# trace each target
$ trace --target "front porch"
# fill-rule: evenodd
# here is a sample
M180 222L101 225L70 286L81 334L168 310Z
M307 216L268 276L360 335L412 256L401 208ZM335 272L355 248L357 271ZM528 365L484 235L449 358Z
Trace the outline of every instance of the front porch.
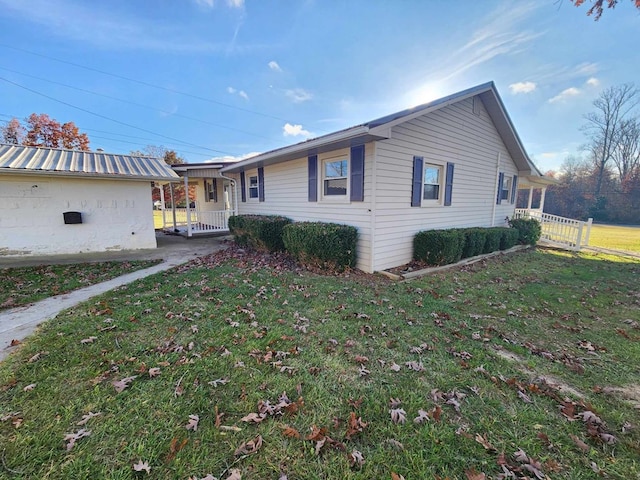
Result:
M176 187L173 183L169 184L169 198L166 198L165 188L160 187L160 208L162 212L162 229L166 232L189 237L229 233L228 218L237 214L237 189L235 180L221 175L219 171L223 164L207 164L187 164L173 165L172 168L183 178L179 185L184 189L184 207L177 207Z

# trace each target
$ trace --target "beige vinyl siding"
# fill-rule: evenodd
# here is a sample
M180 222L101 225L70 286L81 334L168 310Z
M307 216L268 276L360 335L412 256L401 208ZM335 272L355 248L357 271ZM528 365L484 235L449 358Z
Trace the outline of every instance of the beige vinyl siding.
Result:
M323 200L320 180L318 186L318 202L308 202L308 161L307 157L264 167L264 182L265 202L260 202L256 199L246 198L247 202L240 202L242 194L238 193L240 214L278 214L286 216L296 221L322 221L350 225L358 228L359 235L357 257L357 268L371 273L371 192L373 161L373 145L368 143L365 147L365 186L363 202L355 202L335 200ZM319 177L321 177L321 160L339 153L349 159L349 150L345 149L325 154L319 155L318 167ZM257 175L257 169L245 171L247 184L250 175ZM237 180L238 189L240 187L239 175L233 175Z
M469 98L418 118L393 127L390 139L377 142L376 151L375 247L374 271L401 265L411 260L413 235L422 230L474 226L505 226L505 217L513 215L514 205L506 201L496 206L496 187L498 170L510 176L517 175L517 170L484 107L480 101L480 116L472 112L473 99ZM451 162L455 164L452 201L452 206L411 207L411 195L414 155L422 156L426 162L442 163Z

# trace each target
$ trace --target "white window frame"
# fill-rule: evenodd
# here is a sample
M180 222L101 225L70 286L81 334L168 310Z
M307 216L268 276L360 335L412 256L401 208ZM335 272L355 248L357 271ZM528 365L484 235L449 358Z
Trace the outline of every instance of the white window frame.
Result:
M348 203L350 198L350 187L351 167L350 154L349 150L343 150L345 151L333 152L324 156L319 156L319 166L321 170L318 176L318 190L320 193L320 199L325 202L332 203ZM325 181L332 179L341 179L345 179L346 185L345 194L325 194ZM346 176L342 177L327 177L326 172L326 164L342 161L346 162Z
M502 190L500 193L501 202L511 203L511 200L513 180L513 176L505 174L503 176ZM506 198L504 194L506 190Z
M246 183L247 193L246 195L247 201L255 202L259 201L259 194L260 190L259 181L259 176L257 170L253 170L255 171L247 172L246 177ZM255 177L255 185L251 185L251 179ZM252 196L252 190L255 191L255 197Z
M446 183L446 163L443 163L430 160L423 160L423 167L421 183L421 207L433 207L442 206L444 203L444 199ZM428 167L438 169L438 199L424 199L425 181L425 176Z

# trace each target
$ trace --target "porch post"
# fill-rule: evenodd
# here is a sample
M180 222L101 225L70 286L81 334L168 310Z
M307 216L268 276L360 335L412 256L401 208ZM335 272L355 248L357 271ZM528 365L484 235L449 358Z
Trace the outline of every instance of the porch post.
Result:
M540 204L539 209L542 214L544 212L544 208L546 189L547 187L546 186L542 188L541 195Z
M528 204L527 209L530 210L531 210L532 206L532 201L533 193L534 189L533 186L530 186L529 189Z
M177 230L176 209L175 204L175 195L173 183L170 183L170 192L172 208L173 230L175 232L177 232Z
M160 193L161 205L162 213L163 227L163 231L166 227L166 217L165 204L164 189L164 185L160 185Z
M190 237L192 236L191 222L191 218L190 213L191 213L190 206L189 192L188 183L188 176L185 172L184 180L185 196L186 206L187 236Z

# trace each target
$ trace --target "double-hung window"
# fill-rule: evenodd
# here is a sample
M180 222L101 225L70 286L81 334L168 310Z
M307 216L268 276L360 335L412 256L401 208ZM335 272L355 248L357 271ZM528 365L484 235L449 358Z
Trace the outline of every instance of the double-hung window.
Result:
M424 165L423 191L422 198L424 201L428 201L440 203L441 199L443 172L443 166L426 163Z
M512 178L508 176L505 175L503 181L501 193L501 200L507 201L507 203L510 199L510 197L512 182Z
M257 199L259 196L259 188L258 175L250 175L249 178L249 198L252 199Z
M420 207L447 206L452 205L453 180L455 163L449 162L427 161L421 156L413 156L413 171L411 197L411 207Z
M503 172L499 172L498 181L497 204L504 202L514 204L517 196L518 176L517 175L509 176Z
M338 159L327 159L323 161L323 196L326 197L339 198L347 196L348 178L348 161L345 157Z

